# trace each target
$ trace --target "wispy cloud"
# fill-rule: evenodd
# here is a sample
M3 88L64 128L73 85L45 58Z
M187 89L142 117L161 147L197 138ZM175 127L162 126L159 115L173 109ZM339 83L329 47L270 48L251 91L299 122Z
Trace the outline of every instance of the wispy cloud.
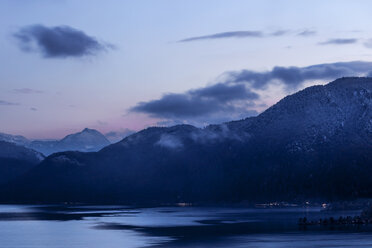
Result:
M316 35L317 32L314 30L304 29L306 30L301 31L296 34L299 36L304 36L304 37Z
M43 91L29 88L21 88L19 89L13 89L12 91L13 93L26 94L39 94L44 93Z
M12 106L19 105L19 103L10 102L8 101L0 100L0 106Z
M321 42L318 44L323 45L343 45L354 44L358 42L358 39L352 38L342 39L344 38L338 38L336 39L330 39L324 42Z
M106 126L110 123L104 121L98 120L97 121L97 125L102 126Z
M372 39L370 39L364 42L364 46L368 48L372 48Z
M179 42L188 42L200 40L218 39L231 38L253 38L262 37L263 35L264 34L260 31L233 31L231 32L227 32L217 33L209 35L200 36L192 37L180 40Z
M305 29L299 32L297 31L286 29L279 29L275 31L268 32L257 30L240 31L236 31L224 32L206 35L200 36L191 37L180 40L177 42L188 42L204 40L222 39L231 38L258 38L277 37L286 35L309 36L315 35L317 31Z
M292 32L289 30L278 30L273 32L269 35L274 36L281 36L286 35Z
M127 128L125 128L115 131L111 131L105 134L105 137L112 143L117 142L134 133L135 133L135 131Z
M166 134L162 134L160 138L155 144L156 145L164 147L170 149L179 149L183 147L183 144L181 140L177 137L172 135Z
M43 57L48 58L80 57L90 55L96 55L98 52L106 50L110 46L100 42L95 38L86 34L82 31L68 26L47 27L42 25L34 25L28 26L22 28L15 33L14 36L18 41L20 47L23 51L30 52L37 52L41 53Z

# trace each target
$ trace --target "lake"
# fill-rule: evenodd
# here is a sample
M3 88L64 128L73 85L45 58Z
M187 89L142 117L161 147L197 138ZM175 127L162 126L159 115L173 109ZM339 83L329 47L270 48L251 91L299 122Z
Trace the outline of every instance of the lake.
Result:
M88 206L66 205L0 205L0 248L97 248L174 247L227 247L231 248L250 247L372 247L372 229L368 226L317 226L301 227L297 225L298 218L306 216L310 220L333 216L358 215L359 211L339 212L326 212L314 207L302 208L259 209L237 207L157 207L137 208L125 206Z

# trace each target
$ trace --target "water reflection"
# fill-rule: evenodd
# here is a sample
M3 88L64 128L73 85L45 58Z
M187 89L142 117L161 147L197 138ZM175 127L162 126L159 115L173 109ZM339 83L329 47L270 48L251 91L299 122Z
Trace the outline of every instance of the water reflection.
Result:
M309 219L317 219L331 216L350 215L356 215L360 212L321 212L319 208L256 209L216 207L175 207L145 208L122 206L68 206L62 205L36 206L1 205L0 210L0 247L46 247L50 248L69 247L73 248L82 247L103 247L107 248L126 247L233 247L338 247L370 247L372 243L371 226L348 226L328 227L314 226L306 228L298 228L297 219L305 216Z

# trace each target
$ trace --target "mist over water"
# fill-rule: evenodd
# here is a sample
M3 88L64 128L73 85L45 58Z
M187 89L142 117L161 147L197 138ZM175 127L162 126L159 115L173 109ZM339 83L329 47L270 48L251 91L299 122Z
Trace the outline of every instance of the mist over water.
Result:
M72 247L70 248L90 247L94 248L103 247L107 248L126 247L224 247L353 247L370 247L372 243L372 238L368 233L371 228L367 226L327 227L314 226L302 228L297 225L298 218L306 216L310 220L333 216L359 215L359 211L336 212L324 211L318 208L253 209L238 207L172 207L136 208L125 206L66 206L62 205L36 206L1 205L0 210L0 248L28 248L34 247L47 248Z

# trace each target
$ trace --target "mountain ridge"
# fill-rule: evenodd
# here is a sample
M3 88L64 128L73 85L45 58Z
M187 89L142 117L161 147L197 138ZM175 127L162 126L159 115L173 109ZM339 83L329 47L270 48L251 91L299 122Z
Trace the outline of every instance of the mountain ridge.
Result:
M334 199L372 196L372 183L368 176L372 174L372 90L372 78L342 78L323 86L313 86L286 97L256 117L210 126L202 129L187 125L181 125L170 127L151 127L131 135L119 142L108 146L95 153L64 152L51 155L21 179L14 181L8 188L13 194L5 193L4 199L10 199L8 195L17 196L12 200L55 202L53 201L114 202L201 202L280 200L287 200L313 198ZM26 189L21 185L34 185Z

